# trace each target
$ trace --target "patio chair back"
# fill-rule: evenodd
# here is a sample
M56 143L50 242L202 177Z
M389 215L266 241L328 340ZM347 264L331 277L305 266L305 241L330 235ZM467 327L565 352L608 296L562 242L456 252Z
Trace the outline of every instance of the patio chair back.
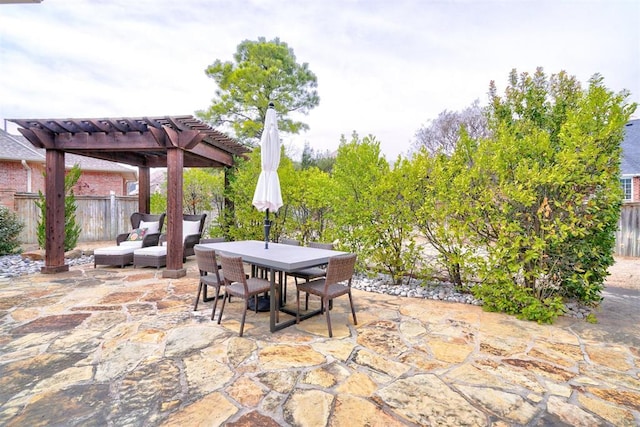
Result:
M287 238L280 238L278 242L279 243L294 246L300 246L300 242L298 240Z
M200 221L199 230L200 234L201 234L204 228L204 226L207 214L206 213L204 214L183 214L183 220L186 221Z
M233 283L237 283L242 284L246 291L246 275L244 271L244 266L242 261L242 257L236 256L227 256L222 253L218 255L219 262L224 272L225 282L226 285L229 285Z
M208 302L214 299L214 303L211 316L212 321L214 319L217 303L220 293L220 289L224 280L224 275L217 260L215 250L196 245L194 249L196 260L200 274L199 284L194 306L196 312L201 293L203 293L203 301ZM207 297L207 287L213 287L215 290L215 297Z
M311 242L309 242L308 245L308 247L320 249L332 250L335 248L334 247L333 243L312 242Z
M287 277L294 277L295 284L298 285L298 278L303 279L307 282L314 279L320 278L325 276L325 271L326 265L317 267L313 267L294 271L290 273L286 273L283 285L283 300L286 304L287 288ZM333 250L335 246L331 243L309 242L308 247L320 249ZM308 309L308 293L306 296L306 306Z
M140 223L141 221L148 222L159 222L159 227L158 232L162 232L162 230L166 214L167 213L157 214L150 214L138 212L134 212L131 216L130 220L133 229L139 228Z
M211 238L201 238L199 242L200 244L213 243L221 243L226 241L226 238L224 237L213 237Z
M194 255L194 246L199 243L203 232L204 227L207 214L198 214L194 215L190 214L183 214L183 260L186 260L186 257ZM199 220L198 230L196 234L188 233L184 228L184 222L194 222Z
M254 297L255 311L258 308L257 299L258 294L269 291L270 287L270 281L253 277L249 279L246 278L242 257L236 256L227 256L220 252L218 259L224 272L225 295L223 299L221 310L218 320L218 324L220 324L227 297L232 295L243 299L243 311L240 328L239 335L243 335L244 326L249 298Z
M196 245L194 248L197 263L200 274L202 276L210 274L214 275L220 282L220 271L219 271L221 267L217 260L216 254L214 249L208 248L201 246Z
M351 283L355 268L356 258L356 254L346 254L329 258L329 260L326 272L325 285L325 293L328 292L328 286L347 281L347 286L351 288Z

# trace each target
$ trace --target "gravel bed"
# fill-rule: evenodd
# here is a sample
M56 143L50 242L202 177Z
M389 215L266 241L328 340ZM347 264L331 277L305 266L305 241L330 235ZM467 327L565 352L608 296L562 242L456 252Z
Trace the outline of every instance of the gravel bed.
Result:
M452 283L437 281L426 282L413 280L408 284L394 285L389 276L380 274L373 277L368 277L364 275L355 275L352 284L353 288L365 291L410 298L419 298L469 304L478 306L482 305L482 301L475 298L469 293L458 292ZM44 261L37 261L17 255L0 256L0 279L7 280L12 277L16 277L21 275L38 273L44 265ZM575 303L567 303L565 316L581 319L585 318L593 310ZM94 260L93 255L83 255L77 258L67 258L65 262L72 266L86 264L92 264Z
M20 255L7 255L3 256L0 256L0 278L8 278L15 277L27 274L39 273L41 269L44 265L44 261L38 261L28 258L24 258ZM71 266L86 264L92 264L94 260L92 256L83 255L77 258L66 258L65 262Z

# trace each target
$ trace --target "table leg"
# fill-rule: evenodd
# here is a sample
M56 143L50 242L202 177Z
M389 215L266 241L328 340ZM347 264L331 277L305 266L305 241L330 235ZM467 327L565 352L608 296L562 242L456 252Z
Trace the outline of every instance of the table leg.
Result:
M281 296L276 296L276 283L275 278L276 272L274 268L270 268L270 331L275 332L296 324L296 319L291 319L283 322L279 322L279 311L295 316L297 312L284 308L286 307L280 307L280 300ZM319 309L300 316L300 320L304 320L308 318L319 314L322 312L322 308Z
M277 299L275 295L275 270L272 268L270 268L270 331L273 332L277 331L276 324L276 312L280 309L276 305Z

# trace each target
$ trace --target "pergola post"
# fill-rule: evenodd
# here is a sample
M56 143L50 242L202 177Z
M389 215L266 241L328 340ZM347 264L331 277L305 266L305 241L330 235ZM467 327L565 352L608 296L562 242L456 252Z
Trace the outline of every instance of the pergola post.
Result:
M138 168L138 211L144 213L151 213L150 210L150 168L142 166Z
M65 156L63 151L47 149L46 154L45 203L46 210L45 225L46 232L45 247L45 266L41 268L41 273L55 273L69 270L69 266L65 264L64 253L65 225Z
M183 266L183 205L182 200L183 182L182 178L183 174L184 154L182 149L175 147L167 147L167 253L167 264L162 276L168 278L178 278L186 275L186 270Z

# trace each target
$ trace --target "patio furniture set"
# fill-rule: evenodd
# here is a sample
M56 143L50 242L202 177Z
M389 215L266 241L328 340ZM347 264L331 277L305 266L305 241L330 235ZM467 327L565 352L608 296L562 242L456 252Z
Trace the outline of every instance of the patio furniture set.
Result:
M272 333L319 314L325 314L329 337L333 337L330 314L333 299L343 295L348 295L354 324L358 324L351 292L351 282L355 267L356 255L327 248L332 246L323 245L303 246L280 243L271 243L267 249L262 241L235 241L230 242L203 243L195 246L196 258L201 275L199 287L194 308L196 310L202 290L212 286L217 291L211 317L214 320L218 296L223 299L217 323L221 323L226 302L231 296L238 297L244 301L239 336L243 335L244 325L250 299L256 300L259 294L269 293L270 329ZM276 273L284 273L285 278L289 276L296 278L296 310L285 307L283 296L284 281L276 282ZM245 273L245 264L251 264L253 272L263 269L269 271L269 279L254 276L249 278ZM310 294L320 297L320 309L308 311L308 300ZM300 311L300 291L305 293L305 313ZM280 312L295 316L292 320L280 321ZM298 283L297 278L302 278L306 282ZM256 312L258 306L256 301L254 305ZM226 291L221 294L222 285Z
M165 266L167 253L166 240L166 235L161 233L164 224L165 214L154 215L135 212L130 219L132 228L130 232L118 235L116 239L117 245L94 250L94 267L100 265L119 266L123 268L128 265L139 266L147 266L160 268ZM194 254L193 248L200 240L204 227L206 214L196 215L185 215L183 217L183 259Z
M267 249L262 241L243 241L227 242L222 238L201 238L207 214L197 215L183 215L183 258L195 254L200 275L194 310L196 310L201 296L203 302L214 301L211 317L214 321L218 299L223 298L217 321L220 325L226 302L233 296L241 299L244 305L239 334L243 336L245 317L249 306L258 312L258 295L269 294L270 330L274 332L318 314L326 314L328 334L332 336L330 313L333 299L343 295L348 295L354 323L357 323L351 292L351 278L354 272L356 255L333 250L333 245L329 244L310 242L308 246L301 246L297 240L281 239L280 243L271 243ZM165 213L157 215L134 213L131 217L132 231L117 236L117 245L94 250L94 265L149 267L165 267L167 253L166 236L161 233L165 217ZM293 277L296 285L296 305L295 310L286 307L287 277ZM320 308L309 312L309 295L320 296ZM300 311L300 292L305 293L305 312ZM295 318L280 322L280 312L289 314ZM245 264L251 264L251 275L245 274ZM208 288L215 290L215 295L208 296ZM305 280L299 284L298 279Z

